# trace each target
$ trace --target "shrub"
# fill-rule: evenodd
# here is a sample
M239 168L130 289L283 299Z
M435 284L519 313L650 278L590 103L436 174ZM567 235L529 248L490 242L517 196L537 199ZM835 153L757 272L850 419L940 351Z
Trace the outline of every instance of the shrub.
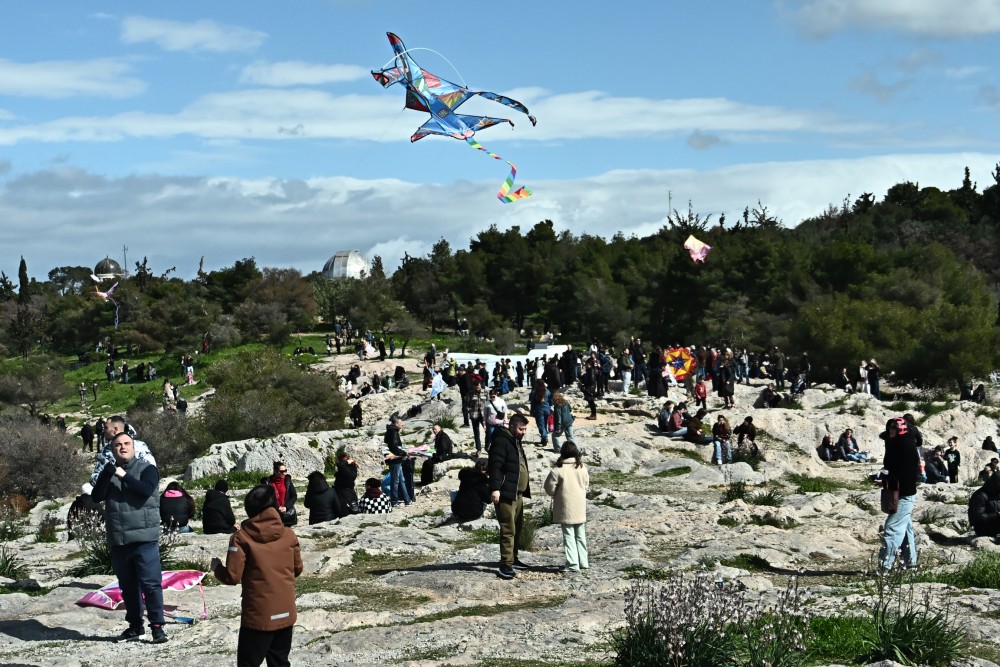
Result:
M439 425L442 429L455 430L457 429L456 424L454 417L446 416L440 416L433 421L432 425Z
M18 580L27 578L28 574L27 566L18 554L16 549L0 542L0 576L10 579Z
M70 576L111 575L115 574L112 564L110 547L107 540L105 525L103 518L90 514L80 516L80 520L74 523L74 539L84 552L83 561L70 571ZM173 555L179 540L179 532L161 530L159 540L161 566L163 570L174 569L176 562Z
M518 550L531 551L539 527L538 519L532 515L525 513L523 520L522 529L517 535L517 542Z
M939 667L955 664L967 647L967 637L951 616L950 603L940 610L933 609L930 592L926 592L919 600L915 599L915 592L911 582L904 584L899 570L886 574L878 574L875 578L876 593L871 606L872 627L862 637L866 650L863 656L865 662L892 660L906 664L915 664Z
M940 509L936 508L931 508L924 510L918 520L918 522L924 525L941 525L947 518L946 513Z
M6 493L22 493L31 502L41 498L63 497L75 490L86 475L85 469L86 465L85 457L78 456L74 447L62 431L45 426L27 416L13 415L0 416L0 459L4 464L0 468L0 488Z
M736 518L728 516L722 516L717 520L717 524L727 527L734 527L740 524Z
M615 665L634 667L743 665L751 667L794 667L805 664L805 648L809 630L808 597L801 592L794 578L774 605L766 605L760 600L749 602L745 592L723 584L721 578L713 582L708 576L687 577L675 575L662 584L635 580L626 594L625 613L627 627L612 634L611 645L616 654Z
M157 408L151 411L129 413L129 421L136 430L138 438L148 445L155 458L158 470L162 476L182 473L190 462L203 453L206 448L205 444L208 440L201 430L198 420L173 413L165 412Z
M282 433L337 429L343 427L348 408L347 403L329 377L305 371L292 364L277 350L263 348L242 351L205 370L207 379L217 389L216 394L206 401L200 421L212 442L271 437Z
M26 532L23 522L16 510L5 504L0 504L0 542L8 542L17 540L24 536Z
M877 515L878 512L869 500L865 496L864 494L853 494L848 497L847 501L870 514Z
M540 512L534 516L538 528L549 526L553 524L554 508L552 501L545 503L542 507L541 512Z
M726 503L735 500L742 500L746 498L748 492L746 483L743 481L730 481L724 491L720 500L720 503Z
M62 522L52 513L50 512L45 514L40 523L37 531L35 537L36 542L43 543L53 543L58 541L57 528Z
M762 506L781 506L784 500L784 496L779 489L767 489L769 490L753 493L747 497L747 501L751 504Z
M759 469L761 463L765 461L765 454L758 443L758 449L753 451L746 448L736 448L733 453L732 463L747 463L755 471Z

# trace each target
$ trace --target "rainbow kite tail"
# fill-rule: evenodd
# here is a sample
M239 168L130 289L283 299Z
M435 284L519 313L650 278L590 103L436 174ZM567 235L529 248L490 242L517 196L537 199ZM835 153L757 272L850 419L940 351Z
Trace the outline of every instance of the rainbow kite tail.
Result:
M516 168L514 164L498 155L487 150L472 137L466 137L465 139L470 146L476 149L484 152L495 159L506 162L510 167L510 172L497 194L498 199L503 203L510 203L517 200L526 198L531 196L532 192L528 187L524 186L515 191L511 192L516 175Z

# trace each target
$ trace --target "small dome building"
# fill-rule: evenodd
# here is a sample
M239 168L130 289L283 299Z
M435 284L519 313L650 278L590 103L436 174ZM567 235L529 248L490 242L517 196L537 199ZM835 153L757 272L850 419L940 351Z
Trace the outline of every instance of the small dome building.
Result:
M338 252L327 261L322 270L322 275L329 280L337 280L347 278L361 278L363 273L367 273L369 269L368 261L359 251L355 250Z
M124 273L119 263L108 257L98 262L94 269L94 275L101 280L106 280L123 277Z

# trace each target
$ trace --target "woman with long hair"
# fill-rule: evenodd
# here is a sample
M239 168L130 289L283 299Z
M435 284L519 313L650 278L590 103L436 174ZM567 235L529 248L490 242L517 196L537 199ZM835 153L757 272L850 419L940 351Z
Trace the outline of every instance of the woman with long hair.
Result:
M539 378L535 380L530 396L530 411L535 420L540 437L542 447L548 446L548 430L547 423L551 408L551 393L542 379Z
M582 456L576 444L571 440L567 440L561 447L560 454L544 483L545 492L553 498L553 522L561 525L563 537L566 562L561 571L568 574L589 568L589 557L585 526L586 522L586 494L589 483L589 475L582 461Z

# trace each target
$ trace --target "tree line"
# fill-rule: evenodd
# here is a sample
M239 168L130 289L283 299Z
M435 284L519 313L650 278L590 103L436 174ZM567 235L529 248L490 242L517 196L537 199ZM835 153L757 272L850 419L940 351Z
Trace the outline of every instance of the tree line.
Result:
M144 258L114 292L120 307L118 328L113 327L113 306L94 297L89 267L56 267L44 282L30 279L22 259L17 283L0 274L1 354L27 359L39 347L63 354L87 353L100 339L142 350L191 350L208 337L216 348L254 339L283 344L294 331L326 330L336 318L407 342L422 330L453 331L458 321L468 321L471 332L506 348L522 330L550 331L569 341L599 340L617 346L634 334L653 344L715 344L761 351L777 344L788 351L809 353L817 379L829 379L873 356L900 380L935 386L984 375L998 365L998 286L1000 282L1000 164L982 192L966 172L960 186L950 192L905 181L890 188L880 201L869 192L788 228L760 203L734 221L674 209L656 234L606 237L555 230L552 220L541 220L530 229L489 227L458 249L442 238L425 257L407 256L390 276L377 256L363 278L334 281L293 269L259 268L253 257L188 280L153 271ZM694 263L682 246L692 233L714 249L705 263Z

